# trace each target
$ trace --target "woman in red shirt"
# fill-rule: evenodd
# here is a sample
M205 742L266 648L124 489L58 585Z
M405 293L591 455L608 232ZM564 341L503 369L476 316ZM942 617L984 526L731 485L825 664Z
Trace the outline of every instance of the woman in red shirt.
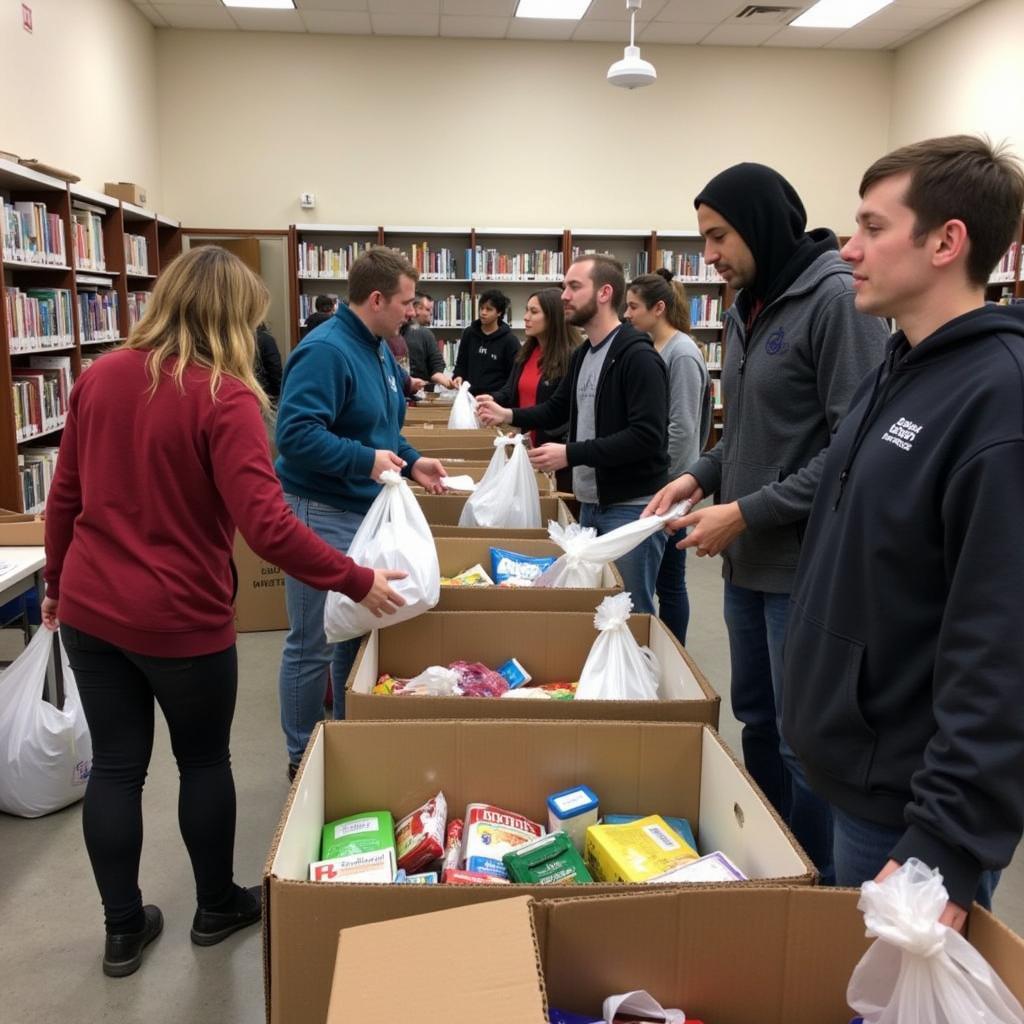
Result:
M152 750L155 701L164 713L180 775L179 826L194 868L197 904L190 937L196 945L212 945L261 918L260 888L235 885L232 868L236 804L228 744L238 684L233 603L236 578L231 556L236 525L254 552L316 588L338 590L382 615L404 602L388 584L403 574L361 567L314 535L287 507L271 463L263 417L270 405L254 376L254 332L270 304L267 288L238 258L215 246L201 246L176 259L157 281L150 304L123 347L105 355L76 381L47 505L44 625L61 633L82 699L93 745L93 766L83 805L83 833L106 915L105 975L121 978L139 968L145 946L161 932L163 919L157 906L143 906L138 878L142 841L141 794Z

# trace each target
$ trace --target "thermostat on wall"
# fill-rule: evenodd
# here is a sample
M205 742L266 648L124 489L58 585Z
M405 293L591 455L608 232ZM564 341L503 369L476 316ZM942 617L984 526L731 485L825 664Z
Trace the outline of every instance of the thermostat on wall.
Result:
M316 198L314 193L300 193L300 207L303 209L313 209L316 205Z

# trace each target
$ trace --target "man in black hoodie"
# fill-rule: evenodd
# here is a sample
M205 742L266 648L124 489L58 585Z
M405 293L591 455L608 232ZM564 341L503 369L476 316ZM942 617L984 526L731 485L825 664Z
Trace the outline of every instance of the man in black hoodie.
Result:
M550 473L572 466L574 492L581 505L581 525L594 527L599 535L639 518L651 496L666 483L669 462L667 434L668 410L667 371L649 336L620 321L618 313L626 290L622 264L608 255L587 256L572 264L566 272L562 300L568 320L585 331L588 341L574 351L569 370L552 396L540 405L512 410L487 400L477 406L481 421L490 424L510 423L528 429L552 430L569 422L568 444L545 443L529 454L534 468ZM654 587L664 551L665 535L658 532L616 563L636 612L654 614Z
M857 309L895 318L899 326L882 365L862 383L828 451L797 574L786 651L783 729L813 785L834 807L837 882L849 886L885 876L911 856L941 871L949 899L941 922L959 928L974 897L988 905L996 871L1010 862L1024 823L1024 546L1024 309L985 305L985 287L991 271L1020 231L1024 175L1018 162L979 138L956 136L909 145L878 160L863 176L856 231L841 255L852 265Z
M490 289L481 294L478 306L478 316L463 333L459 343L453 375L453 386L458 387L464 379L470 382L470 391L474 396L495 393L505 385L512 371L520 345L519 339L513 334L504 319L508 308L508 299L501 291Z

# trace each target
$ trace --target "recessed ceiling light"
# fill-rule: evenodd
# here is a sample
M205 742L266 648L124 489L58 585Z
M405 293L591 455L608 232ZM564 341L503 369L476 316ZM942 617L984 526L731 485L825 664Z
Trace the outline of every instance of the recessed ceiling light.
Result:
M791 27L848 28L857 24L891 4L894 0L819 0L816 4L790 23Z
M520 0L514 16L518 18L549 19L578 20L582 18L591 4L591 0Z
M294 0L221 0L225 7L242 8L269 9L295 10L295 5Z

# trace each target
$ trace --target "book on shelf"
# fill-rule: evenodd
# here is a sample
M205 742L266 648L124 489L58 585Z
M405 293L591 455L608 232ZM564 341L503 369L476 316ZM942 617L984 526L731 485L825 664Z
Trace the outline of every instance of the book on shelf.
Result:
M89 205L76 200L73 205L72 216L74 235L75 267L82 270L104 271L106 267L103 232L102 208Z
M1008 248L993 271L990 280L994 283L1000 283L1006 281L1012 282L1016 279L1020 249L1020 242L1014 241Z
M148 247L147 240L143 235L125 234L124 239L124 251L127 274L144 275L149 275Z
M646 250L637 251L627 258L603 249L573 246L572 253L572 262L576 261L587 256L598 255L602 254L611 256L619 261L623 266L625 276L628 281L635 277L649 272L649 257Z
M690 318L692 327L720 327L724 310L723 300L720 295L704 294L695 296L690 299Z
M560 281L564 273L564 256L561 250L538 249L516 254L507 254L499 252L496 248L487 248L478 245L472 252L472 278L476 280L524 280L550 278L553 282Z
M303 278L346 278L352 263L371 248L375 247L375 242L354 242L336 248L299 240L297 249L298 275Z
M14 405L17 437L19 442L40 434L62 428L67 405L62 404L62 385L60 371L40 368L14 367L11 373L12 400Z
M432 247L428 241L418 243L412 243L410 252L405 254L414 268L419 272L421 279L434 280L458 278L457 257L456 250L446 247Z
M111 341L119 338L118 315L118 294L112 289L80 288L77 295L82 342Z
M430 327L444 328L449 327L466 327L474 317L474 309L472 297L468 291L464 291L457 295L454 294L434 299L433 318Z
M712 402L714 410L719 411L723 408L722 393L722 384L720 378L711 378Z
M708 370L721 370L722 364L722 346L721 342L707 342L699 344L704 354Z
M59 449L55 446L32 446L23 448L18 454L18 468L23 507L28 514L35 514L44 511L46 499L56 470Z
M704 283L719 284L723 283L723 279L713 266L707 265L702 252L678 252L671 250L658 250L657 265L672 271L674 277L682 279L685 283Z
M143 315L151 296L150 291L133 291L127 293L127 306L128 326L130 331L136 325Z
M301 326L305 326L306 319L315 312L315 300L317 296L313 294L300 293L299 298L299 308L300 322ZM334 293L317 293L320 294L328 294L331 299L333 299L336 305L341 301L340 296Z
M47 289L43 288L22 290L15 286L7 286L5 290L5 310L11 354L42 348L55 348L74 346L71 291L67 289Z
M63 220L58 214L50 213L43 202L8 202L0 196L0 239L2 243L2 257L4 261L61 266L67 263Z

